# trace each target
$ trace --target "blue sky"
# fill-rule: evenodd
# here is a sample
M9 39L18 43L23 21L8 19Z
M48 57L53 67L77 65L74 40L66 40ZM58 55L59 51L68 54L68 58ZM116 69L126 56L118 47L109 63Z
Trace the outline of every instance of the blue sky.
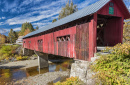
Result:
M62 7L64 7L68 0L0 0L0 33L7 35L9 30L12 28L15 31L19 31L21 27L22 23L27 22L33 23L32 24L35 29L38 25L40 29L45 26L51 24L53 19L58 18L58 15ZM79 10L89 5L94 3L100 0L73 0L74 4L76 4L78 9Z

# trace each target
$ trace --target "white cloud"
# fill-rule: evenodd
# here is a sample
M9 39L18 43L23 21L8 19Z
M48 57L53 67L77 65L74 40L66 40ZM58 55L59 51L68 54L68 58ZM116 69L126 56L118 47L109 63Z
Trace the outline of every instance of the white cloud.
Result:
M33 25L39 26L47 24L45 23L33 23Z
M4 34L10 31L10 29L6 29L0 28L0 33L3 34Z
M87 6L96 2L100 0L87 0L83 2L79 4L78 3L78 8L81 9L87 7Z
M20 7L29 5L30 4L36 4L42 2L40 1L45 1L43 0L24 0L20 5Z
M20 7L26 5L30 4L30 2L31 4L33 0L24 0L20 6Z
M7 19L5 23L11 25L21 24L26 22L30 22L31 23L40 21L44 19L49 19L48 21L42 23L48 23L49 20L51 20L51 22L54 18L58 18L59 17L55 15L58 15L61 9L61 5L62 7L63 3L64 5L66 0L59 0L57 1L52 1L50 4L46 2L45 5L41 5L37 7L37 6L30 8L29 9L31 12L28 11L28 13L24 14L8 19ZM16 1L14 1L13 6L12 6L9 8L13 8L10 10L10 12L15 13L18 9L22 10L22 7L24 11L24 6L26 6L33 3L34 4L42 2L40 1L45 1L43 0L25 0L18 6L16 6L16 2L15 4ZM7 7L5 8L7 9L10 7ZM38 24L41 26L44 26L42 25ZM16 7L14 7L15 5Z
M2 19L6 19L6 17L0 17L0 21Z
M38 7L32 8L32 10L39 10L48 8L52 9L49 7L60 6L61 6L66 3L63 3L67 0L60 0L58 1L53 1L53 2L49 4L49 3L46 5L42 5Z
M54 19L58 19L58 17L59 15L55 16L50 18L53 20Z
M11 29L0 28L0 32L1 34L5 34L9 32L10 30ZM13 31L18 31L22 29L20 28L19 26L18 28L14 28Z
M0 25L6 25L2 22L0 22Z
M14 28L13 31L20 31L21 29L21 27L17 27L19 28Z
M14 1L10 3L6 0L4 0L3 5L4 3L4 8L0 10L2 10L2 12L6 12L10 10L15 9L18 7L18 0L14 0Z
M44 22L33 23L31 24L35 26L34 27L38 26L39 28L40 29L47 25L51 24L53 22L48 22L50 21L44 23Z
M6 24L13 25L17 24L21 24L25 22L36 22L43 19L47 19L47 18L51 20L55 19L53 18L57 18L59 17L55 15L58 15L61 9L61 6L66 3L63 3L67 0L57 0L59 1L54 1L48 5L49 4L38 6L40 7L32 7L30 10L32 11L25 14L17 16L13 18L8 19L6 20ZM27 0L23 1L21 5L18 7L22 6L27 5L34 2L37 3L42 1L44 0ZM13 12L17 9L12 9L12 13Z
M1 9L2 12L4 12L4 9Z
M87 0L79 4L78 5L79 10L80 9L85 7L89 5L90 1L90 0L89 1Z
M37 21L48 18L53 17L53 16L58 14L60 10L56 10L58 9L56 8L51 10L40 12L41 11L37 11L32 13L29 13L15 17L7 20L6 23L10 25L21 24L25 22L33 22ZM35 16L33 16L33 14L34 13L39 13L39 15Z
M0 18L3 19L5 19L5 17Z

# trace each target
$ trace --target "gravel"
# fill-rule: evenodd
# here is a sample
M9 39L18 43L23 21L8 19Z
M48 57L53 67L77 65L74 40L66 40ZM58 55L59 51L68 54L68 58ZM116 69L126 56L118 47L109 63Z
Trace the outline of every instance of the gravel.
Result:
M36 76L32 77L25 78L21 80L14 83L14 85L49 85L47 84L55 80L60 77L70 76L69 75L69 71L64 71L60 72L62 71L58 71L56 72L49 72L44 74L40 74Z
M0 67L0 69L19 69L19 68L23 69L33 67L38 66L38 59L34 59L36 60L28 60L22 61L10 62L5 64L1 64ZM48 63L53 63L49 61L48 61Z

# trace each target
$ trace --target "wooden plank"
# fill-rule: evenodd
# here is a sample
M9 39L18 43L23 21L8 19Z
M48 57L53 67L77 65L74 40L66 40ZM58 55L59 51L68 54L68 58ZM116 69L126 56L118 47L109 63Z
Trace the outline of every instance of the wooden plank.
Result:
M78 25L76 28L76 38L75 43L76 41L75 45L76 57L77 59L86 60L89 58L89 48L88 50L89 46L89 23L85 23L85 24Z

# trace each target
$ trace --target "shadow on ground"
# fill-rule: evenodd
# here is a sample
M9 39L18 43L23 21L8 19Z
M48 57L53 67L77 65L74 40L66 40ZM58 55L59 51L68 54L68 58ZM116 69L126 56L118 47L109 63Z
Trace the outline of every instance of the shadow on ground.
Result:
M0 66L0 69L19 69L24 67L26 66Z

